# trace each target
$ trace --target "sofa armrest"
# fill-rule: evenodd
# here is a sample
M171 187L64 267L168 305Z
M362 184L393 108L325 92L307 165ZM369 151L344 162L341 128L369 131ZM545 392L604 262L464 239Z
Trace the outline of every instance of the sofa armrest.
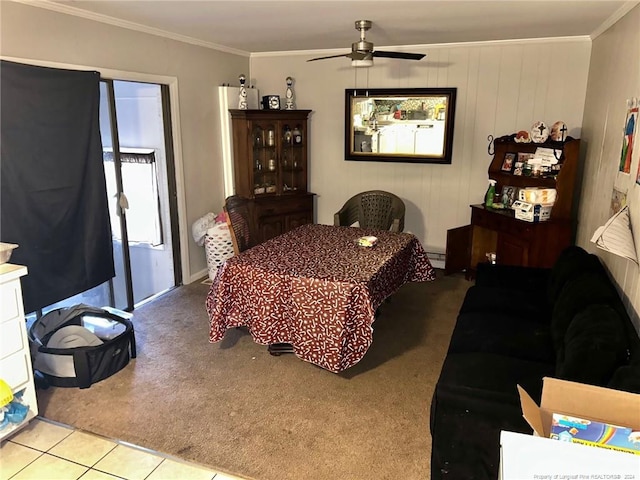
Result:
M550 273L552 269L484 263L479 263L477 267L475 283L479 286L489 286L506 288L529 291L543 294L545 298Z

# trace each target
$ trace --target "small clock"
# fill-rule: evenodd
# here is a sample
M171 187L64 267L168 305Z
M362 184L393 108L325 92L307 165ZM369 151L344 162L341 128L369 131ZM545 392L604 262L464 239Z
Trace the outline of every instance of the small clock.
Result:
M263 109L274 110L279 110L280 108L280 97L277 95L268 95L262 97L262 101Z

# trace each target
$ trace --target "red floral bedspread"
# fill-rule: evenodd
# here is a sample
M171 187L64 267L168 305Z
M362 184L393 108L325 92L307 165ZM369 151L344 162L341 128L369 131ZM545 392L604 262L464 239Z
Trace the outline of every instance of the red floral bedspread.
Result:
M247 326L255 342L262 344L291 343L298 357L334 372L339 372L352 366L361 360L371 344L375 311L382 301L406 282L435 280L435 273L422 246L414 235L356 228L308 224L270 240L227 260L219 269L206 299L206 306L210 321L210 342L216 342L222 339L227 329L239 326ZM379 239L374 247L362 247L356 244L356 238L372 234Z

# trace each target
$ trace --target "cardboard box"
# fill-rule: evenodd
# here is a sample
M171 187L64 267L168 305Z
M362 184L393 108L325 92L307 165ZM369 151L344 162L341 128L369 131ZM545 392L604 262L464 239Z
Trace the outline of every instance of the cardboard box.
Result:
M537 222L549 220L551 214L552 204L535 204L517 200L511 206L515 213L515 218L518 219L530 222Z
M517 386L520 397L520 401L524 417L537 435L549 438L551 431L553 413L562 414L615 425L625 425L636 431L640 431L640 394L632 393L548 377L544 377L541 402L539 407L521 386Z
M640 431L640 395L601 387L545 377L543 381L542 399L539 407L521 386L517 386L519 392L521 405L524 417L536 434L543 437L550 438L553 422L553 415L558 414L586 419L612 425L623 425L634 431Z
M640 432L640 394L636 394L547 377L543 379L542 397L539 407L521 386L517 386L520 398L523 415L534 431L534 435L526 435L510 432L501 432L500 478L504 480L531 480L568 478L575 479L640 479L640 456L628 452L596 447L579 443L561 442L550 438L555 413L613 425L625 425L635 432Z

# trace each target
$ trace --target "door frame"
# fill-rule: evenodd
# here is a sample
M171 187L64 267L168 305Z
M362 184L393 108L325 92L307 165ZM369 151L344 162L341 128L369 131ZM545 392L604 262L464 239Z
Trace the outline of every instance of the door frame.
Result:
M186 208L184 173L181 138L180 134L181 130L179 111L178 78L171 76L125 71L93 66L72 64L0 55L3 60L39 66L76 70L89 70L96 71L106 78L114 80L120 80L145 83L153 83L166 86L169 91L169 108L171 131L171 135L165 138L165 142L171 141L173 145L173 150L175 170L174 174L178 218L180 262L181 268L174 270L177 279L181 278L180 284L191 279L188 250L187 246L189 241ZM174 264L177 259L174 254ZM167 119L165 114L165 124Z
M105 83L108 95L107 103L109 111L109 131L111 138L113 154L114 170L117 194L116 203L118 209L122 210L120 206L120 196L123 192L123 186L117 118L116 103L114 85L114 80L101 78L100 81ZM133 311L134 307L134 300L132 274L126 215L120 214L118 218L120 226L124 272L124 280L126 296L126 306L125 311ZM115 298L113 283L113 277L110 281L111 296ZM116 306L115 301L111 305ZM116 278L118 273L116 268Z

